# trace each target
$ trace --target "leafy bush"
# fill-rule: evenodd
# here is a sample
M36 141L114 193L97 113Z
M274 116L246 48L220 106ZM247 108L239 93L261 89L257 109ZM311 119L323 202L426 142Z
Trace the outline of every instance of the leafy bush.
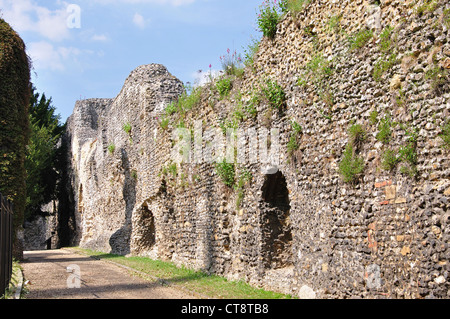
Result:
M406 146L401 147L399 151L399 157L402 161L406 161L412 165L416 165L417 163L417 140L418 136L416 130L412 131L406 131L406 135L409 136Z
M289 11L295 14L296 13L300 12L313 0L281 0L279 3L282 12L285 13Z
M229 187L233 187L233 186L235 182L235 165L232 163L227 163L225 158L222 162L216 163L215 167L216 171L216 172L219 176L224 184Z
M221 128L224 135L227 135L227 132L230 128L231 130L235 130L238 128L240 120L234 116L231 119L227 118L220 123L219 126Z
M383 30L379 37L380 37L378 46L380 51L382 55L379 61L375 64L374 68L373 77L375 81L380 81L383 74L394 66L399 63L397 56L395 52L395 42L393 38L393 34L394 28L388 25Z
M178 107L176 103L175 102L171 102L165 109L165 114L169 116L173 115L174 114L178 111Z
M272 107L281 110L286 101L286 96L284 91L279 84L275 81L270 80L266 80L265 82L265 86L262 87L262 92L269 102L271 106Z
M174 179L176 177L178 172L177 168L177 164L175 163L170 164L167 168L167 173L170 173Z
M450 72L447 70L443 68L438 65L435 65L434 67L427 71L425 75L425 79L430 81L431 82L431 86L436 95L440 95L444 93L449 91L450 87Z
M373 31L368 29L364 29L357 32L353 35L348 38L348 39L350 46L350 50L360 49L361 48L365 46L367 42L373 38Z
M216 88L219 94L222 99L228 96L228 95L232 88L232 80L229 78L225 77L217 81L216 86Z
M258 29L264 34L262 35L270 39L274 39L277 31L277 27L281 17L281 13L277 10L280 9L276 4L272 5L271 1L265 0L260 7L260 12L257 19L257 23Z
M295 121L291 121L292 130L289 141L287 145L287 150L289 155L292 155L295 151L299 149L299 142L300 136L302 132L302 127Z
M392 38L394 28L389 25L387 25L383 30L380 35L379 38L380 36L379 48L380 52L387 54L392 53L394 46L394 42Z
M313 84L321 86L323 85L325 79L333 74L333 69L331 66L331 62L324 57L322 53L317 53L312 57L310 61L306 64L304 77L299 77L298 82L297 80L297 85L302 87L307 85L307 84L312 82Z
M191 109L200 102L202 93L202 87L198 86L198 87L193 88L190 93L190 95L186 90L179 98L177 104L178 108L178 112L183 113Z
M362 125L358 124L354 124L349 128L349 132L350 142L355 149L359 149L361 147L362 143L366 138L366 133Z
M113 154L115 152L116 146L114 144L110 144L108 147L108 150L110 154Z
M339 165L339 172L342 177L344 182L351 183L355 182L364 169L364 159L354 154L354 150L352 144L347 144L345 151L344 150L343 158Z
M327 24L327 31L332 32L332 31L337 32L341 29L341 23L342 15L333 15L335 16L331 16Z
M296 121L292 121L291 123L294 134L298 135L302 133L303 129L302 128Z
M387 150L383 153L382 158L381 166L384 170L388 171L392 171L400 160L397 156L396 152L392 150L388 149L390 150Z
M389 116L386 116L385 118L381 120L378 128L379 132L376 136L377 140L378 140L385 144L388 144L391 138L392 133L391 130L392 123Z
M394 66L399 62L395 53L393 53L388 57L384 56L375 64L373 74L373 79L378 82L382 80L381 79L383 75L386 71L390 69Z
M414 177L418 175L417 165L418 161L417 154L417 149L418 129L414 128L410 130L402 124L400 124L401 128L405 130L406 136L409 136L406 145L402 146L399 150L397 160L398 162L402 162L403 164L399 171L403 174L409 175L410 177Z
M443 22L447 28L450 28L450 8L446 9L445 8L443 18Z
M39 213L42 205L47 203L55 197L58 178L59 177L55 170L56 154L56 145L60 135L53 136L48 127L38 125L35 121L31 121L31 131L30 142L27 148L27 156L25 162L25 166L27 174L26 183L27 194L25 218L29 218L34 214Z
M378 120L378 115L379 115L377 111L375 110L370 113L369 121L371 125L373 125L377 124Z
M245 184L250 183L253 177L251 173L248 170L244 169L240 172L237 184L234 187L237 194L236 204L236 208L239 209L241 204L244 197L244 188Z
M131 134L132 126L128 121L127 123L123 124L123 129L127 134Z
M444 144L443 143L444 148L450 149L450 120L447 124L442 127L442 133L438 136L440 136Z
M416 177L418 173L417 166L409 166L405 165L400 168L400 172L405 175L407 175L413 178Z
M326 59L324 57L322 53L317 53L319 54L314 55L308 63L307 62L306 68L313 74L314 74L316 79L321 79L332 74L333 72L332 68L330 66L330 62Z
M420 5L416 7L415 12L420 16L426 13L431 12L432 12L437 8L438 4L437 0L424 0L423 4Z
M255 92L253 92L248 102L244 105L244 109L245 111L250 117L255 118L257 115L258 114L257 107L258 106L260 102L260 98L258 94Z
M163 130L167 130L169 126L170 120L168 117L164 117L161 119L160 126Z
M289 155L292 155L295 151L299 149L299 146L297 141L297 137L295 135L291 135L287 145L287 150Z

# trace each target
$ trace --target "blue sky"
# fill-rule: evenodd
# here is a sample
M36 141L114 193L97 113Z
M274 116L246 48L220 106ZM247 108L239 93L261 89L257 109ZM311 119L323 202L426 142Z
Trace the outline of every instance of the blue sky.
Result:
M20 34L27 46L28 54L33 62L32 81L40 92L52 97L54 106L61 115L62 123L72 113L76 100L87 98L114 98L120 91L126 78L132 70L143 64L158 63L165 65L172 74L184 82L195 82L198 70L208 71L211 63L213 71L221 69L220 56L226 54L228 48L242 53L252 39L261 39L261 33L256 30L256 16L261 0L69 0L0 0L0 15ZM82 11L78 16L77 7Z

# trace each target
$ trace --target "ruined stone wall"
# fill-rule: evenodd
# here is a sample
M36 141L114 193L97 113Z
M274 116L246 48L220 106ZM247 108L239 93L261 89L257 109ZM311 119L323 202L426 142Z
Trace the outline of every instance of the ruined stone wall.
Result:
M34 218L25 221L24 226L24 251L40 250L47 249L53 249L58 247L57 225L58 223L56 219L58 203L55 201L51 201L51 202L41 207L42 214L34 216Z
M167 129L161 125L164 109L182 93L182 84L159 65L141 66L131 73L119 95L113 100L88 100L78 102L68 124L68 138L70 142L71 174L77 229L77 243L82 246L107 252L148 256L224 275L231 279L243 279L255 285L304 297L333 298L396 298L449 297L449 207L450 185L449 150L444 147L440 135L450 113L449 69L450 65L449 5L444 1L322 1L316 0L295 16L288 14L280 24L274 40L263 39L253 65L239 77L233 77L233 89L227 97L221 99L213 83L203 87L200 99L192 109L170 115ZM202 123L203 149L216 142L208 139L206 128L222 126L250 105L255 107L254 116L239 117L239 129L278 129L280 133L280 161L276 167L261 154L256 162L235 165L237 183L243 170L251 173L251 179L234 188L224 185L213 164L205 162L175 165L171 153L176 140L172 130L181 125L195 132L195 123ZM349 144L354 146L353 156L363 158L364 170L351 182L345 182L339 168ZM280 110L274 109L260 94L267 78L277 82L287 95L286 103ZM348 129L357 124L365 133L352 140ZM394 164L386 168L385 155L389 150L396 154ZM302 127L301 134L293 135L293 121ZM247 149L252 142L249 137L240 146ZM391 129L382 139L383 123ZM295 148L288 146L294 135ZM250 103L256 95L259 103Z

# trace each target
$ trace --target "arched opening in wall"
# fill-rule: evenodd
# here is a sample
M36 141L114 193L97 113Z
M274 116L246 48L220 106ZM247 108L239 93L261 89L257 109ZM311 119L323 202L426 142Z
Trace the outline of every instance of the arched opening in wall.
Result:
M276 174L266 175L264 184L262 188L261 222L262 236L262 254L264 258L266 268L275 269L287 267L292 265L292 237L290 219L290 211L289 192L287 186L286 179L279 170Z
M155 243L155 222L153 214L145 202L136 213L136 217L133 221L133 250L138 254L149 252L153 247Z

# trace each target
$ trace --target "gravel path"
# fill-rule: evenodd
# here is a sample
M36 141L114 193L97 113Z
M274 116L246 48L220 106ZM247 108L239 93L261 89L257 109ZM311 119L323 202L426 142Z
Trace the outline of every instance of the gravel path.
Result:
M26 296L27 299L194 299L195 297L179 290L169 287L165 287L156 281L147 280L137 276L128 270L108 262L95 259L75 253L67 249L59 250L31 251L24 253L25 261L21 263L24 274L24 282L29 281L26 286L29 292ZM69 265L73 268L72 272L68 272Z

